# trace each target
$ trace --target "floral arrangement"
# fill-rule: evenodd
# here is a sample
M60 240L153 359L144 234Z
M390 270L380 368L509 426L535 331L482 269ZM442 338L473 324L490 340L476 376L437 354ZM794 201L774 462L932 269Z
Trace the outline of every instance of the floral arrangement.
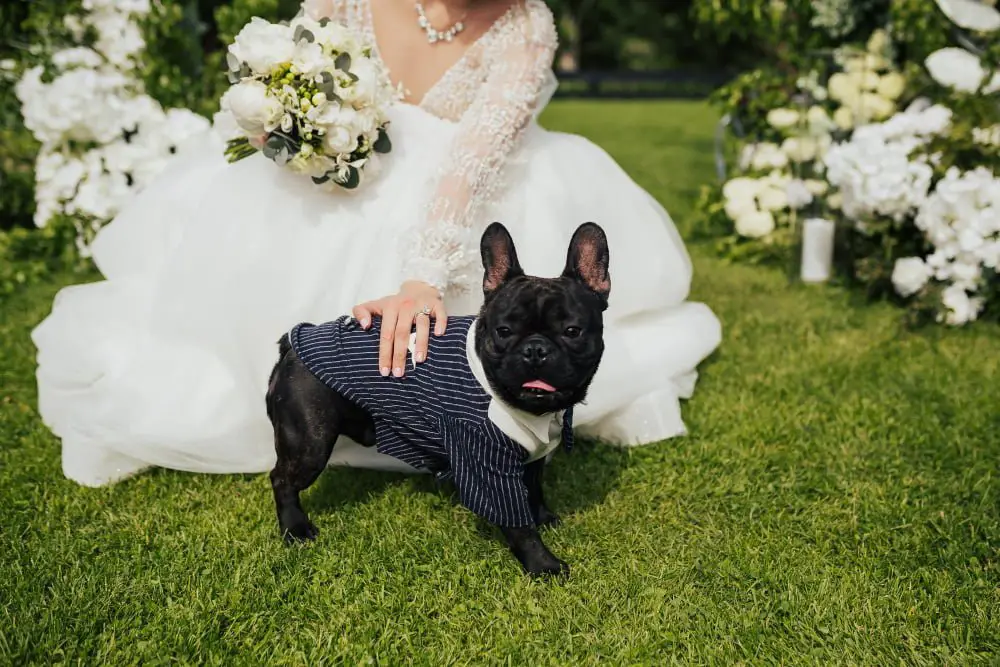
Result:
M907 41L905 2L887 30L875 30L861 47L845 45L833 50L829 68L821 55L783 80L773 77L771 88L760 87L761 74L748 75L720 95L722 101L751 99L768 89L770 108L745 102L728 108L756 115L739 123L747 132L731 156L739 173L718 188L706 188L699 206L712 231L723 238L717 243L721 253L732 260L798 263L803 219L826 219L838 229L836 255L845 279L862 284L873 297L887 296L907 306L913 320L963 325L987 314L1000 317L1000 181L995 174L1000 165L1000 78L995 67L1000 54L994 34L1000 29L1000 13L990 3L973 0L938 0L938 18L957 27L957 45L946 43L952 32L944 31L928 54ZM814 2L823 11L845 11L849 2ZM919 58L918 62L899 59L900 52ZM817 12L815 21L828 21Z
M82 15L67 15L64 21L74 43L50 54L46 63L25 69L15 87L25 124L41 145L36 162L36 225L43 228L58 218L71 220L77 231L77 248L85 257L95 233L114 216L129 197L158 173L186 139L209 128L209 121L183 108L166 110L145 93L138 73L145 45L138 22L151 11L149 0L82 0Z
M316 20L302 13L288 25L276 24L255 17L237 36L227 55L231 86L220 102L227 121L216 124L230 128L227 155L232 162L259 153L296 173L310 176L314 183L336 189L356 189L365 177L377 174L379 155L391 152L386 110L399 94L372 55L372 48L344 26L325 18Z

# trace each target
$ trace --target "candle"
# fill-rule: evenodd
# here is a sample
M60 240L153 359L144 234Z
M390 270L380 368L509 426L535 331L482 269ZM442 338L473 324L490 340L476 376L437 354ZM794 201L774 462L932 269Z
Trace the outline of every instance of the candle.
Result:
M834 244L835 224L831 221L818 218L811 218L803 222L802 238L801 278L803 282L816 283L828 281L832 270Z

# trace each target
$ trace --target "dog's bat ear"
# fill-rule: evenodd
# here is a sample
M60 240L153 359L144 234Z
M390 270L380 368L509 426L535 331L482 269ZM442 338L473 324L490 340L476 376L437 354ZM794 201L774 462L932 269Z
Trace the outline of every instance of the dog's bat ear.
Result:
M520 267L513 241L507 229L500 222L494 222L484 232L481 242L481 252L484 269L483 289L486 296L492 294L505 282L515 277L523 275L523 271Z
M609 267L610 259L607 239L604 230L595 223L589 222L580 226L576 231L570 243L566 266L563 273L563 277L577 280L600 297L606 308L611 286Z

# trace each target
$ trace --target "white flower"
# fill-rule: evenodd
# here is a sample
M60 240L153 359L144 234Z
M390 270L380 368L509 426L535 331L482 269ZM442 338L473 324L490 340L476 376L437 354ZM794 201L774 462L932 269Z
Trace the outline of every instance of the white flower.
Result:
M110 11L93 13L89 18L89 23L96 29L98 36L95 46L96 50L103 54L112 64L120 68L126 68L131 66L133 57L145 48L145 43L138 25L126 14Z
M751 166L755 169L762 170L780 169L788 165L788 157L777 144L766 142L756 144L751 162Z
M805 181L805 186L810 193L815 196L824 196L829 190L829 186L825 181L813 179L809 179Z
M334 126L329 129L323 139L324 147L333 154L349 154L358 148L358 140L357 135L353 134L350 129L344 126Z
M860 95L860 81L851 75L843 72L839 72L832 75L828 82L828 89L831 98L847 106L852 106L857 100Z
M739 235L749 238L760 238L766 236L775 230L775 221L772 213L768 211L755 211L746 213L739 218L735 220L735 229Z
M812 106L807 113L807 121L810 133L815 136L819 136L828 134L837 126L824 108L819 106Z
M891 116L895 110L895 105L889 100L877 94L866 92L861 94L859 102L855 113L865 119L884 120Z
M878 29L872 33L867 43L867 53L879 55L884 53L889 48L891 41L886 31L882 29Z
M971 93L976 92L983 86L987 73L978 57L961 48L953 47L947 47L934 52L925 60L925 65L933 79L939 84L963 92ZM994 75L983 91L988 94L1000 90L1000 73Z
M728 200L748 200L752 201L761 188L759 181L749 178L743 177L740 177L729 180L723 187L723 195Z
M961 287L957 285L951 285L942 292L942 303L947 310L944 320L948 324L954 326L960 326L977 319L984 303L982 298L970 298L967 292Z
M788 205L795 210L801 210L813 202L813 195L808 186L804 181L798 179L794 179L788 182L786 189L786 193Z
M796 125L800 119L800 113L794 109L782 108L778 108L770 111L767 115L767 121L773 127L780 130L789 128Z
M910 297L920 291L932 276L933 272L923 259L918 257L909 257L896 260L892 275L892 283L897 293L904 298Z
M1000 29L1000 12L982 0L936 0L937 5L946 15L950 19L960 27L981 32L990 32Z
M816 158L818 150L818 145L816 141L808 137L790 137L784 141L781 148L791 161L798 163L808 162Z
M275 99L268 94L267 88L263 83L252 80L245 80L231 87L224 95L221 101L221 109L231 111L238 125L250 136L258 137L275 129L284 113L282 105Z
M897 72L891 72L880 78L876 91L879 95L891 101L897 100L905 90L906 82L905 78Z
M53 65L60 69L66 69L77 66L93 68L99 67L103 64L103 60L99 54L90 48L84 47L74 47L57 51L52 54L51 59Z
M777 186L767 186L758 193L757 200L762 211L777 211L785 209L789 206L789 198L785 188Z
M974 142L984 146L1000 147L1000 123L987 128L974 128L972 132Z
M229 52L242 62L246 63L255 73L265 73L275 66L291 60L295 51L295 45L291 27L272 23L255 16L237 35L234 44L229 47Z
M849 107L843 106L836 110L833 119L838 127L844 130L848 130L853 128L855 124L854 113Z

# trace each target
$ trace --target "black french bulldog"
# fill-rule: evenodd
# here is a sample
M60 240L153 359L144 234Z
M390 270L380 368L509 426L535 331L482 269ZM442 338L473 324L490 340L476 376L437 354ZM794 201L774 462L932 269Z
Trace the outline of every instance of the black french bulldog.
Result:
M520 267L512 239L502 224L494 223L485 231L480 245L484 267L484 304L477 318L468 318L468 326L474 326L475 352L492 395L506 405L538 417L562 412L583 401L604 352L603 319L610 291L609 252L605 232L593 222L582 225L573 235L563 275L550 279L527 276ZM318 373L306 351L297 351L288 334L280 340L280 358L272 372L267 393L267 411L274 428L277 462L270 475L281 533L288 542L314 539L318 532L301 507L299 494L311 485L326 467L337 438L342 435L392 454L376 422L394 417L359 406L358 391L332 388L329 373ZM524 499L531 512L526 525L498 525L514 555L530 575L566 574L569 567L549 551L539 536L538 527L557 524L560 519L547 508L542 493L542 473L547 458L543 456L528 463L527 450L510 440L504 441L517 452L512 459L515 469L499 492ZM431 472L449 472L449 453L465 457L464 442L455 449L425 445L424 453L439 463L424 466ZM400 390L409 379L383 378L375 372L364 396ZM378 326L362 334L355 325L347 335L372 339L370 367L377 368ZM480 392L484 404L489 405L488 389L481 387L481 378L472 393ZM352 327L350 318L331 323L341 331ZM354 383L359 373L345 373L348 382ZM466 471L468 460L482 461L487 459L471 457L459 466ZM487 440L477 446L494 446ZM446 393L434 390L439 399ZM476 511L466 499L462 503Z

